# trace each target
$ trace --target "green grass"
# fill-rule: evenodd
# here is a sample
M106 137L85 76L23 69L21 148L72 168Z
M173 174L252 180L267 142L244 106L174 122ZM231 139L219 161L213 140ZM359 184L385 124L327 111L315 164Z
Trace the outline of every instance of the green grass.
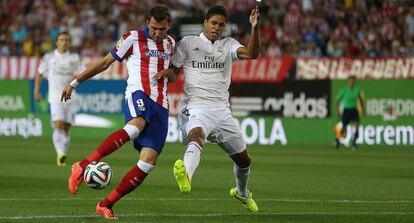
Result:
M228 192L234 184L231 161L216 145L208 145L204 150L201 163L193 179L193 191L187 195L180 194L172 175L172 166L175 160L182 157L183 149L180 144L168 144L160 158L156 168L141 186L119 202L113 209L122 222L319 222L414 222L414 148L363 147L357 151L346 149L336 150L327 146L275 146L271 147L249 146L253 161L250 188L261 211L256 214L248 213L237 201L230 198ZM112 166L115 178L109 188L99 191L91 190L83 184L77 196L72 196L67 189L67 178L70 173L70 166L62 167L55 166L55 154L50 140L10 138L0 137L0 222L108 222L95 215L95 205L115 187L125 172L138 162L138 154L129 144L104 160ZM69 155L69 163L82 159L99 144L100 140L75 140L71 144Z

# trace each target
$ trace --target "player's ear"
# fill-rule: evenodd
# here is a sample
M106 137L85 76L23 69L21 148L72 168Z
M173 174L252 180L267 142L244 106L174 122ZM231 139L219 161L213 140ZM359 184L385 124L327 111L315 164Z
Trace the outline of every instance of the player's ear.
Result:
M206 26L208 22L206 18L204 21L204 26Z

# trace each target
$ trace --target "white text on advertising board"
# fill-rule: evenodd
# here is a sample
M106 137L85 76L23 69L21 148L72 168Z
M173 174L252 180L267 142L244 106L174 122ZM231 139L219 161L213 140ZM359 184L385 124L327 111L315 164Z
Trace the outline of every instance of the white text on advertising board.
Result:
M279 143L285 146L288 142L282 123L280 119L274 119L270 132L267 131L266 126L265 119L261 118L257 119L249 118L244 118L240 123L241 131L244 138L247 144L253 144L257 143L261 145L271 145ZM169 117L169 128L166 142L182 142L182 137L181 132L179 128L178 122L176 117Z
M387 125L386 126L382 125L368 125L364 126L359 126L359 137L357 141L358 144L375 145L385 144L386 145L414 145L414 130L412 126L406 125L395 126ZM349 143L353 134L347 134L347 136L344 140L345 143ZM348 125L347 132L354 132L354 128Z
M10 118L6 117L4 118L0 118L0 136L22 136L23 138L34 137L38 137L42 136L43 133L42 128L42 123L40 119L39 118L35 118L31 115L26 116L28 117L14 118Z

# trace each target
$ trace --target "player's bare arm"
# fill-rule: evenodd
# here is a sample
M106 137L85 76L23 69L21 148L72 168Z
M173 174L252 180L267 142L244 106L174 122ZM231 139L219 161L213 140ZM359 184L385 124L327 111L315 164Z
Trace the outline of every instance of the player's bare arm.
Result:
M99 59L95 62L88 66L87 69L80 74L76 76L76 77L70 84L66 85L62 93L61 100L62 101L67 101L71 99L71 95L73 91L74 88L80 83L86 80L91 78L96 75L107 69L115 60L115 59L110 52L104 57Z
M259 53L259 31L258 27L259 27L258 23L259 19L259 13L258 6L256 6L251 12L249 19L249 20L251 24L251 36L249 40L248 45L247 47L242 47L237 49L237 55L239 59L255 59L258 57Z
M42 97L40 93L40 87L42 79L42 74L41 74L38 72L36 72L34 84L34 98L36 102L39 102L42 98Z
M162 78L168 78L168 82L171 83L175 81L178 75L182 69L182 67L180 68L175 67L174 65L170 65L170 67L161 71L153 78L158 80Z

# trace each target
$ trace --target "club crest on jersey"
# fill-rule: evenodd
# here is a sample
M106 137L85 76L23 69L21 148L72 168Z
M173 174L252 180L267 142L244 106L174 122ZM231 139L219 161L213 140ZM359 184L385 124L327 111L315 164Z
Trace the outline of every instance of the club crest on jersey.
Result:
M141 111L145 111L145 105L142 99L139 99L136 101L138 109Z
M217 52L222 53L224 53L224 48L222 47L218 47L217 50Z

